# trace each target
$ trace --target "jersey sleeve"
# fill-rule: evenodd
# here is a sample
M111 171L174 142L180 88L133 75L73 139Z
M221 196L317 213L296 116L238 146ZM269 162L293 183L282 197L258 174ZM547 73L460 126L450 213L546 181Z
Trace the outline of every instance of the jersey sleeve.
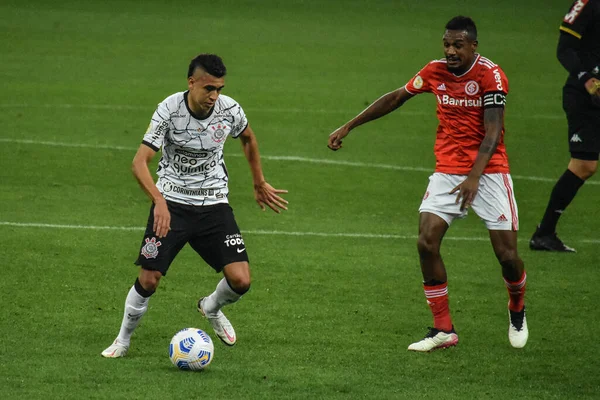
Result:
M504 108L506 103L506 97L509 91L508 80L504 72L498 65L486 71L481 82L483 95L483 104L484 108Z
M581 39L586 27L593 20L593 10L592 6L586 7L589 1L590 0L575 0L568 12L563 19L559 29L564 32Z
M428 64L419 71L413 78L408 81L404 87L407 92L414 95L422 93L429 92L433 89L430 81L432 65L433 62Z
M170 119L170 114L166 101L159 104L153 115L149 125L143 138L142 143L150 147L155 151L159 151L163 144L165 136L168 132L171 126Z
M238 138L248 125L248 121L244 111L240 105L236 103L236 104L232 111L233 121L232 130L231 128L230 136L234 138Z

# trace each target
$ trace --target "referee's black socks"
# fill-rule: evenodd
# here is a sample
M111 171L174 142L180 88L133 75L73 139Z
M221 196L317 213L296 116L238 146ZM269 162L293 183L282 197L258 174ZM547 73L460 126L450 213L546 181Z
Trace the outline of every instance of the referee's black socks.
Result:
M568 169L567 169L559 179L552 190L549 202L539 228L539 234L544 235L550 235L556 232L556 227L560 217L563 212L572 201L580 187L584 184L584 180L580 178Z

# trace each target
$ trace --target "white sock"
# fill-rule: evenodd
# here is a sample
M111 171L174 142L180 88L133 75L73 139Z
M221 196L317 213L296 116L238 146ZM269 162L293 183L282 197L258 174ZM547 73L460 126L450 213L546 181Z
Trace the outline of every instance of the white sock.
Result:
M149 297L143 297L137 292L134 284L126 297L124 314L119 334L116 340L125 345L129 345L132 334L135 329L139 324L141 318L147 310L148 306Z
M228 304L234 303L240 299L241 295L232 290L224 277L218 284L214 292L209 296L205 298L203 305L204 312L208 315L215 316L222 307Z

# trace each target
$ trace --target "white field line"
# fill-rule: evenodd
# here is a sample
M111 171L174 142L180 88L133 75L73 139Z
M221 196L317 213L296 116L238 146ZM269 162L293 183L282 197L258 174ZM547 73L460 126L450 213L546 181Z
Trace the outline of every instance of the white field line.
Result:
M46 108L69 109L116 110L114 111L125 110L144 110L148 112L154 112L155 105L131 105L109 104L37 104L34 106L24 103L1 103L0 107L5 109L16 108ZM316 114L355 114L363 110L359 109L352 110L348 109L344 110L338 109L284 108L271 108L267 107L253 108L243 108L248 113L286 113L295 114L300 113L305 114L309 113ZM532 114L522 115L511 113L509 118L526 119L561 120L565 118L563 114ZM435 112L431 111L408 110L404 109L399 111L401 114L416 116L433 116Z
M368 233L318 232L310 232L266 230L242 230L242 234L257 235L290 236L311 236L316 237L339 238L386 239L414 240L418 239L416 235L375 234ZM103 230L124 231L133 231L140 232L144 231L145 227L119 226L72 225L66 224L27 223L4 221L0 221L0 226L5 226L23 228L62 229L85 230L94 230L99 231ZM487 242L491 239L487 237L458 237L446 236L445 239L455 241L482 241ZM587 243L600 244L600 240L594 240L584 239L576 242ZM527 238L520 238L519 242L528 242Z
M359 162L325 159L318 159L296 156L282 156L260 155L263 160L284 161L294 161L326 165L336 165L366 168L387 169L392 170L422 172L432 173L434 168L416 167L385 164ZM60 147L102 149L135 152L138 148L123 146L92 144L29 140L24 139L0 138L0 143L27 144ZM559 177L552 178L516 175L512 175L512 179L555 183ZM588 180L585 185L600 185L600 181ZM243 155L238 153L228 153L226 157L243 157Z

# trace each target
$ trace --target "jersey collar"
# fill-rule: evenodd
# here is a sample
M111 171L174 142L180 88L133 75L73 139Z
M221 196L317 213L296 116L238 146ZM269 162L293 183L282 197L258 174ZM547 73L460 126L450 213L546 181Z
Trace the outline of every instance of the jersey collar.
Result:
M481 56L479 55L481 54L476 53L476 57L475 57L473 62L471 66L470 66L468 70L463 73L459 75L457 75L453 73L451 73L457 77L461 77L464 76L470 72L478 61Z
M188 98L189 90L184 92L184 102L187 110L192 117L198 120L206 120L211 117L212 114L215 108L215 106L213 106L205 118L202 118L193 112L190 108L188 104Z

